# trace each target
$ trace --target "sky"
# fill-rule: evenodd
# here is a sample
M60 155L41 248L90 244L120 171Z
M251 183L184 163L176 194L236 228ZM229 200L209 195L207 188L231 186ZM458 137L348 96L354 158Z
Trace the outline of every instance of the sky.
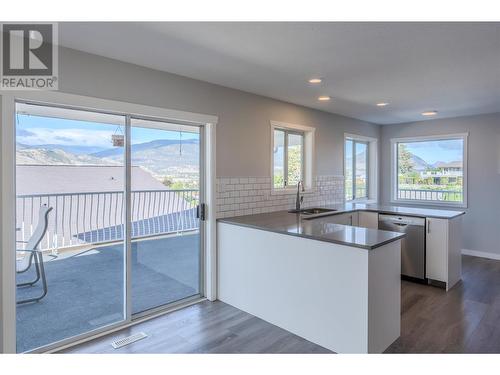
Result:
M416 142L406 143L408 151L421 158L430 164L432 164L438 161L448 162L455 161L461 161L463 157L463 139L457 139L455 140L446 140L444 141L440 140L434 141Z
M54 144L110 148L112 147L111 136L116 133L123 134L125 130L123 126L73 120L51 118L18 114L16 120L17 124L16 129L16 138L17 142L28 145ZM143 143L159 139L180 139L179 132L133 127L132 130L132 144ZM182 140L199 139L199 134L193 133L182 132Z

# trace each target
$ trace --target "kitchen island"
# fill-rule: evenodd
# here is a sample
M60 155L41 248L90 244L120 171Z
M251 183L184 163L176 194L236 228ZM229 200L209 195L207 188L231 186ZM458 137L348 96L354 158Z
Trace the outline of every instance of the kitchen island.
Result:
M274 324L313 342L339 353L382 353L400 334L400 254L402 234L366 228L335 224L330 215L312 220L303 220L302 215L283 212L278 212L223 219L218 220L218 294L220 300Z
M324 207L316 213L307 215L282 211L228 218L218 219L218 277L219 299L331 350L341 353L381 353L400 335L400 298L401 242L404 237L401 233L378 230L378 214L387 214L411 216L425 219L427 242L427 277L442 282L447 290L461 279L460 239L462 211L440 210L373 204L342 204Z

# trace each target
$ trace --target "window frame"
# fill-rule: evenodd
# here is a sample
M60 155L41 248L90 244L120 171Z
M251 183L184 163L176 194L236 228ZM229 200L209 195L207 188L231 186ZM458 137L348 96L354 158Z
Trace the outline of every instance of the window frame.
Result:
M390 139L391 145L391 203L410 205L441 206L447 207L466 208L468 207L468 140L469 132L464 133L460 133L436 135L410 137L394 138ZM459 139L463 141L462 159L463 165L463 188L462 192L463 202L437 201L399 199L397 195L398 191L398 155L397 148L399 143L423 142L428 141L442 141L453 140L455 139Z
M370 166L369 157L369 151L370 145L368 141L363 141L355 139L350 138L346 138L344 142L344 148L347 141L352 142L352 163L351 167L353 171L352 180L352 199L347 201L358 201L367 200L369 196L369 187L370 183L369 172L369 164ZM356 149L356 144L362 144L366 146L365 160L366 170L366 181L365 196L359 198L356 193L357 189L356 184L356 166L357 162ZM346 154L344 158L344 164L346 161ZM344 181L344 186L347 184Z
M364 203L376 203L378 200L378 139L376 138L370 137L347 133L345 133L343 143L343 157L344 191L343 197L346 202L357 203L361 202ZM366 174L367 178L366 187L366 197L359 198L355 198L355 194L353 194L353 199L349 200L346 199L346 151L345 145L347 140L353 141L353 181L352 188L354 193L355 189L355 144L358 143L367 145L366 159Z
M301 173L300 180L302 181L304 178L304 166L305 136L304 132L303 132L275 127L273 134L277 131L282 131L284 136L283 153L283 169L284 187L278 187L274 186L274 158L273 161L273 185L275 189L285 189L291 186L297 186L295 185L290 185L288 182L289 172L288 168L289 164L288 156L289 150L289 136L292 135L301 136L301 160L300 158L301 166ZM273 143L273 156L274 154L274 141Z
M287 183L288 175L288 135L302 135L301 175L301 179L304 185L306 192L310 192L313 188L313 168L314 140L315 128L307 126L280 122L275 121L271 121L270 163L271 181L271 194L294 193L296 192L296 185L290 185ZM274 187L274 134L276 130L284 131L284 187Z

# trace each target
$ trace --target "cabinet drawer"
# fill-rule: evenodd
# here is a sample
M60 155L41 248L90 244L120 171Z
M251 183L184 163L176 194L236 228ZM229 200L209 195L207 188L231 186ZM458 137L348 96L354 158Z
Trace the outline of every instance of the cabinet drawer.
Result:
M360 227L375 229L378 229L378 212L368 212L360 211L358 215L358 223Z
M334 215L329 218L329 221L334 222L332 223L339 224L353 226L357 226L358 224L358 214L355 212L351 213L347 213Z

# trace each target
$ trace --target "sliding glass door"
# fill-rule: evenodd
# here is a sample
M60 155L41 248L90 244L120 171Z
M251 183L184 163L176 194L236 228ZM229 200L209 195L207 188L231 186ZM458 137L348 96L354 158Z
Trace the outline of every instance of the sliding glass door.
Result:
M201 257L200 236L200 222L197 215L200 198L200 127L131 118L131 162L132 272L132 313L136 314L200 294L200 261Z
M17 352L23 352L67 342L129 322L134 318L201 294L203 254L202 226L198 214L203 195L201 151L203 147L203 127L134 117L127 114L114 114L20 102L16 106L16 286L17 310L16 314Z
M125 320L125 258L124 225L125 199L125 149L122 142L116 142L124 132L127 117L79 110L18 103L16 109L16 243L17 351L24 352L107 326Z

